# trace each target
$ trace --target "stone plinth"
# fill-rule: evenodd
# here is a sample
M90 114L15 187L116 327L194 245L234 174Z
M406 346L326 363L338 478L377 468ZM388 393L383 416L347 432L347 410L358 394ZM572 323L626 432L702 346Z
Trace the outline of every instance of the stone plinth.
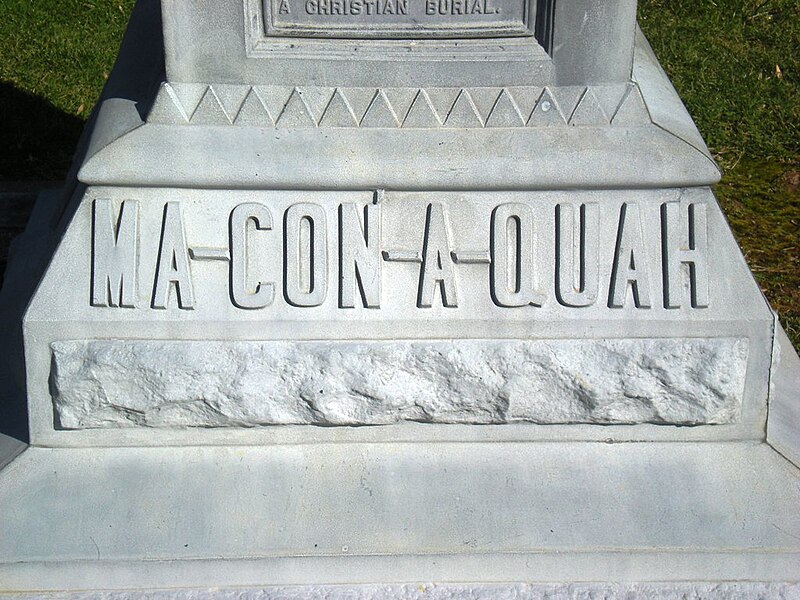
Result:
M2 302L17 379L0 370L8 400L24 395L30 424L30 447L0 436L0 593L13 598L183 598L355 598L726 597L793 598L800 580L800 362L750 274L711 189L721 172L636 25L634 0L222 0L204 3L140 0L112 76L94 116L61 201L41 201L22 240Z

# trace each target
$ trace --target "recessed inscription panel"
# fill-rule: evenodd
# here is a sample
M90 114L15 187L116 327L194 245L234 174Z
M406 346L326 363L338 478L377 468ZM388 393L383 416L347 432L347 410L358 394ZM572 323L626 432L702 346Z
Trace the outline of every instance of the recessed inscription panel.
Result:
M267 36L300 36L356 38L456 38L504 35L532 35L531 23L535 22L534 9L527 0L265 0L263 6Z

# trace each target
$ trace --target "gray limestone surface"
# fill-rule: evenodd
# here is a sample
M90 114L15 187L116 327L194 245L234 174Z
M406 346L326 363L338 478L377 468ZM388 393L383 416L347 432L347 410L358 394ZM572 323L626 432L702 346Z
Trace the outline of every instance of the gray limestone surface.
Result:
M0 593L0 597L70 599L421 599L754 598L796 600L800 594L799 360L761 296L711 190L721 173L635 22L636 0L138 0L116 67L90 125L61 201L39 214L15 252L17 264L42 262L43 275L23 286L31 295L0 302L24 312L17 378L28 401L31 447L0 436Z
M38 443L77 445L117 444L117 429L147 445L171 430L186 444L201 427L238 429L226 439L261 443L258 431L269 425L339 425L350 438L389 439L391 424L426 424L412 435L454 439L510 435L538 439L568 434L552 428L571 427L581 439L641 439L645 434L663 439L761 439L765 423L774 320L749 273L716 201L708 188L667 190L572 190L529 192L274 191L91 187L83 192L74 216L26 313L26 358L32 432ZM307 441L328 439L330 427L315 427L300 436ZM386 432L367 434L347 425L387 425ZM462 426L472 424L506 424L506 431Z
M448 585L425 583L406 585L340 586L302 586L253 589L176 590L149 592L134 591L124 592L59 593L49 594L13 594L3 597L9 600L268 600L596 600L740 600L744 598L757 598L761 600L800 600L800 584L732 583L728 584L690 583L678 583L630 584L571 584L549 585L522 584L504 585Z
M800 358L794 350L788 336L777 321L776 315L776 332L773 350L773 362L770 383L770 408L768 424L768 438L773 447L795 464L800 466L800 395Z
M576 582L752 582L797 583L800 578L800 472L763 442L667 442L645 443L573 442L468 443L460 442L346 443L227 446L80 448L30 448L0 472L0 587L2 591L156 590L168 588L223 588L240 586L341 585L433 582L485 584Z

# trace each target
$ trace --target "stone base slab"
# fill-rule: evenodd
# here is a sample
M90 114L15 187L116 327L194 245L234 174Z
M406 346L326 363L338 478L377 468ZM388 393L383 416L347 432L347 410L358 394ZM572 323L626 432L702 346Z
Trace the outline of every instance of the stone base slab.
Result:
M441 585L425 583L402 585L322 586L280 586L255 589L165 590L153 592L127 591L103 593L102 600L503 600L584 600L588 598L601 598L605 600L685 600L689 598L702 598L706 600L743 600L751 598L761 600L797 600L800 596L800 584L777 584L749 583L711 584L700 582L696 583L616 584L552 584ZM68 594L14 594L3 597L9 600L97 600L97 592L75 592Z
M226 447L63 449L29 448L0 473L0 591L59 592L98 589L113 591L281 586L424 585L579 582L710 584L745 582L797 583L800 579L800 471L764 443L504 443L314 444L277 447ZM377 592L353 597L382 597Z

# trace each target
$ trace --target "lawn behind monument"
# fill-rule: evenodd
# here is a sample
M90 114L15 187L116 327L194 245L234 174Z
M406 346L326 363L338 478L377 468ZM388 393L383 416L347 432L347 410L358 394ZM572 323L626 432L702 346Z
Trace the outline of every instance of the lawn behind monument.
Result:
M716 192L753 272L796 346L800 348L800 2L793 0L639 0L639 22L725 174Z
M796 346L800 348L800 4L795 0L639 0L640 23L726 175L716 192L753 271ZM111 69L133 0L3 0L0 42L0 181L63 179L83 123L88 116Z

